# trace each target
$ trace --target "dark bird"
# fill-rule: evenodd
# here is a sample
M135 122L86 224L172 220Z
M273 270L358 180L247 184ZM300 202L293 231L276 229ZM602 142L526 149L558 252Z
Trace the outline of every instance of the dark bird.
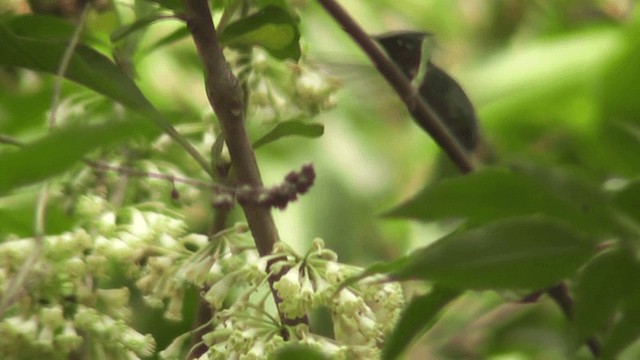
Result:
M424 32L402 31L379 35L374 38L383 48L391 59L413 83L419 83L418 91L421 96L442 119L449 130L469 153L474 152L479 143L478 122L473 105L461 87L454 79L427 58L423 79L414 79L419 75L420 67L423 62L423 45L429 34ZM418 123L426 131L426 125Z

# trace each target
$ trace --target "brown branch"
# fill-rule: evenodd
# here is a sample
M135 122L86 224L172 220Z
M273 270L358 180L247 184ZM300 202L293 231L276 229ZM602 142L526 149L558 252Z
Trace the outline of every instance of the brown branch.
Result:
M208 99L219 120L222 130L236 174L237 186L248 185L254 187L262 187L262 182L255 156L244 125L244 108L243 95L238 82L226 62L217 38L207 0L184 0L186 8L185 18L189 29L204 67ZM270 212L261 207L246 205L243 209L260 255L266 255L270 253L273 245L278 239L278 234Z
M228 148L235 173L235 178L237 186L241 187L245 185L258 188L263 186L261 177L255 156L245 128L244 97L239 83L226 62L220 45L218 41L209 6L208 0L183 0L186 11L184 17L204 67L207 96L211 105L219 120L223 135ZM253 204L241 204L249 227L260 255L264 256L270 254L275 243L280 239L269 208ZM273 283L280 278L276 275L271 275L269 281L277 305L279 304L277 293L273 288ZM285 324L291 325L292 321L279 311L281 321ZM283 333L284 338L288 338L288 334ZM294 323L302 321L295 318Z
M335 0L317 0L325 9L355 41L372 61L381 74L394 89L419 124L423 124L425 128L436 142L447 154L457 166L462 173L468 173L474 170L475 166L463 148L449 131L442 120L434 110L426 103L422 99L401 71L385 54L343 8Z

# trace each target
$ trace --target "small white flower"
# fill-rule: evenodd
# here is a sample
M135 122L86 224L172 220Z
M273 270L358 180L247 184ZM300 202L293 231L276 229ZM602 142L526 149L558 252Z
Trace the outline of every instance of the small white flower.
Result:
M288 270L288 272L277 281L275 282L273 286L277 291L279 296L284 300L288 299L295 298L299 292L301 288L300 279L299 273L301 264L297 264L297 265Z
M57 345L66 353L73 351L79 348L83 341L83 338L77 334L75 327L71 321L67 321L65 324L61 333L55 336L54 340Z
M124 346L134 352L138 355L143 357L147 357L153 355L155 351L155 341L150 334L144 335L140 333L129 327L126 327L123 332L121 338Z
M229 292L230 288L233 284L236 278L235 274L228 274L220 280L212 285L210 289L205 293L204 298L207 302L214 306L216 310L220 309Z

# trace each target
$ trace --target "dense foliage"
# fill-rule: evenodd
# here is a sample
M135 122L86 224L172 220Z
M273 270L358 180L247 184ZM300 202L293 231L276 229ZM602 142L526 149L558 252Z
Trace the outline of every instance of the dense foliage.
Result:
M371 35L399 29L429 30L436 35L428 50L433 60L459 80L476 106L484 146L472 159L479 165L469 174L459 175L445 153L410 118L396 94L352 39L356 34L324 11L330 1L242 0L52 0L13 0L0 3L0 359L105 359L148 358L253 359L340 358L638 358L640 354L640 263L638 259L640 232L640 101L640 14L631 0L547 1L343 1L345 8Z

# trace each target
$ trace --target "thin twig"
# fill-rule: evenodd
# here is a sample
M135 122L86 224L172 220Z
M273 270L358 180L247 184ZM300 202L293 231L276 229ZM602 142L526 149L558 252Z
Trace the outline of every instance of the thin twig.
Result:
M57 70L56 77L53 86L53 94L49 119L49 128L55 128L57 121L57 111L59 107L59 102L62 84L64 76L68 68L74 52L79 42L82 31L89 11L91 7L91 3L87 1L85 4L78 23L71 38L69 43L66 48Z
M379 71L394 89L406 106L411 114L416 117L417 122L424 125L426 129L436 142L447 154L457 166L462 173L468 173L474 170L474 164L463 148L449 131L440 117L421 97L400 70L374 42L371 38L335 0L317 0L325 9L355 41L371 60Z

